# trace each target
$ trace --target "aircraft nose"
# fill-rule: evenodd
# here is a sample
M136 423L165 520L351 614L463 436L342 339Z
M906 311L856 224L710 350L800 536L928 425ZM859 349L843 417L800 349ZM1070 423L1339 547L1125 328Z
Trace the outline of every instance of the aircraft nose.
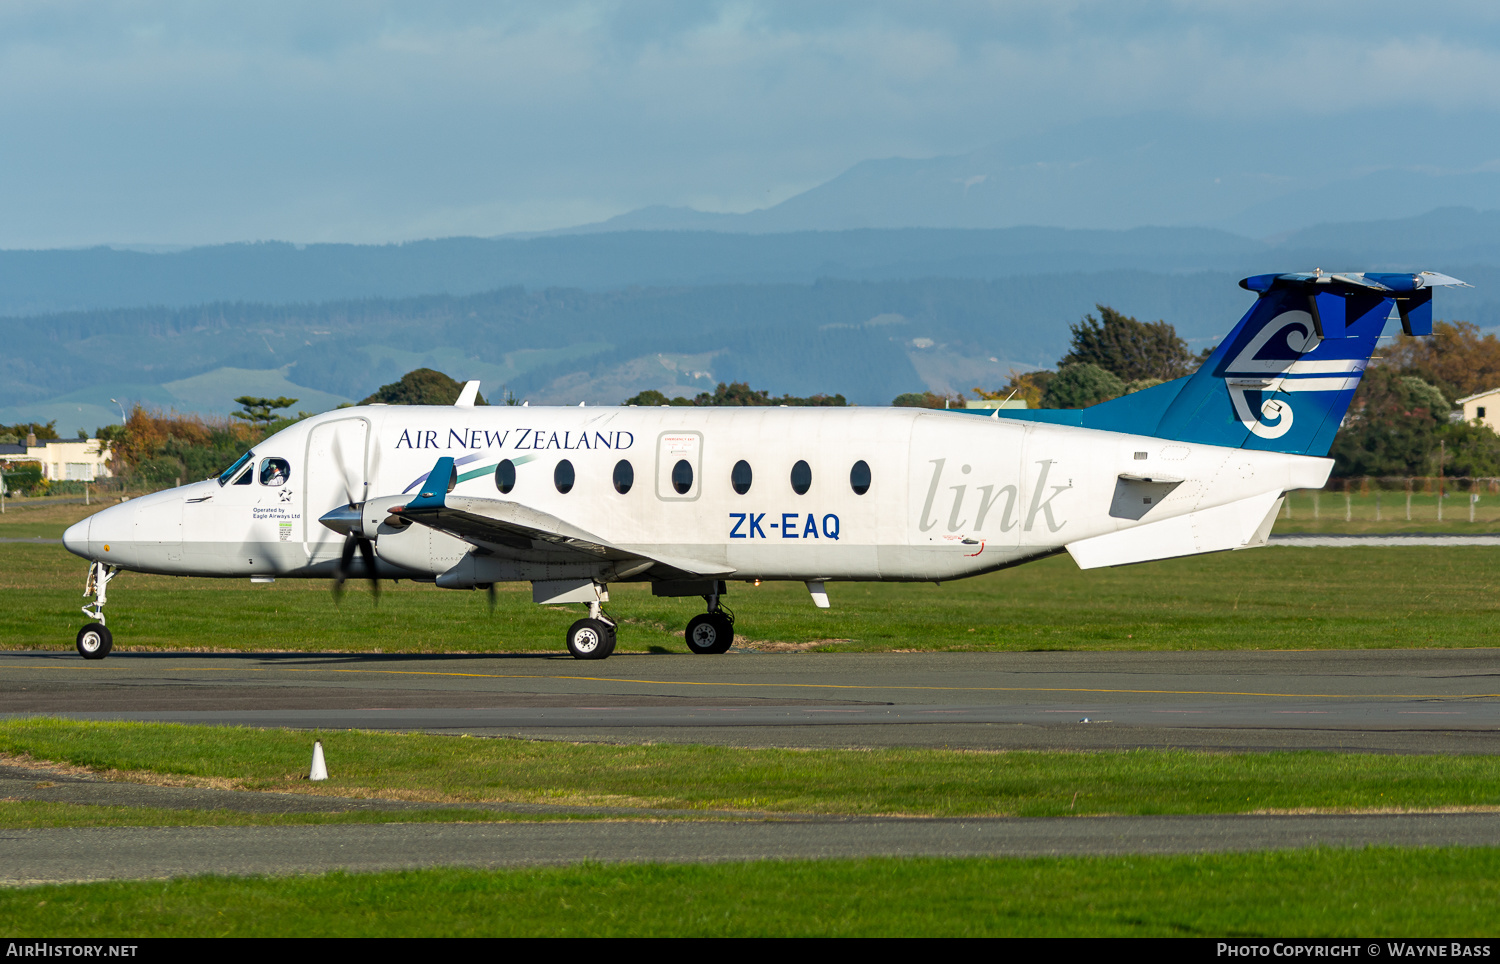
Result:
M121 504L108 507L68 529L64 535L65 546L76 554L92 560L129 565L134 551L134 532L137 510L136 499Z
M84 558L89 558L89 535L91 518L87 518L67 528L63 535L63 542L66 549L70 552Z

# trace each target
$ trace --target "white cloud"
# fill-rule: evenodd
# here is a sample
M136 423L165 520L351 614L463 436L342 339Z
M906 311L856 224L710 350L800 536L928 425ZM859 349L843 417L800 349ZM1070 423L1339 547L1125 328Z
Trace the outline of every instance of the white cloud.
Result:
M0 246L109 241L196 242L257 237L365 240L544 228L657 202L741 209L779 200L868 157L957 153L1011 135L1129 114L1266 119L1366 112L1395 128L1403 115L1500 109L1500 15L1488 4L1429 5L1417 19L1403 3L1123 3L800 3L256 4L20 2L0 9Z

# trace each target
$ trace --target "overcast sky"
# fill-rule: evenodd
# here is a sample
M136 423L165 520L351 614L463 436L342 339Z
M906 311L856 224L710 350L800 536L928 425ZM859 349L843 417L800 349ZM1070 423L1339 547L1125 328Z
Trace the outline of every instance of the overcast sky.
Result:
M760 2L512 3L123 3L8 0L0 6L0 248L101 244L191 244L260 239L367 242L540 230L593 221L653 203L739 212L779 202L869 158L955 154L1097 120L1146 115L1163 124L1243 119L1247 130L1283 119L1362 118L1396 138L1411 118L1461 117L1467 134L1428 162L1448 170L1500 169L1500 7L1494 3L1123 2L783 3Z

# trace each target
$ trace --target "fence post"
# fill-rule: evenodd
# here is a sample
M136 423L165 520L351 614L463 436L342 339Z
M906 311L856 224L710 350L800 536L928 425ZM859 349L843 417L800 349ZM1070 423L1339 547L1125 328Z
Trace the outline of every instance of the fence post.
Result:
M1352 500L1350 484L1348 480L1345 480L1344 490L1346 505L1346 512L1345 519L1346 523L1352 521Z
M1405 517L1407 522L1411 522L1411 504L1413 485L1412 481L1409 477L1406 481Z
M1381 507L1381 489L1377 486L1375 493L1375 518L1378 523L1382 518Z

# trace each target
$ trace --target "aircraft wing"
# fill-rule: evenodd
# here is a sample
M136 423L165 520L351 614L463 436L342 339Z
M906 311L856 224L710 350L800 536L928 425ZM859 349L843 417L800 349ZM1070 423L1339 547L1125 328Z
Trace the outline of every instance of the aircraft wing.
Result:
M735 570L712 562L637 551L619 547L558 517L515 502L455 495L445 491L454 472L453 459L441 458L417 496L388 510L394 516L441 531L480 546L497 550L553 550L581 561L609 560L613 562L648 561L689 576L723 576Z

